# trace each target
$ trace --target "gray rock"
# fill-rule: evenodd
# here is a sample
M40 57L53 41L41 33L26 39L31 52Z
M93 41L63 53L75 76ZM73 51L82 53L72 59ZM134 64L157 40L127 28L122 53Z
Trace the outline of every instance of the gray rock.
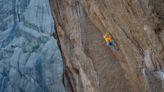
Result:
M64 87L62 83L63 64L60 51L58 47L57 42L52 36L52 34L55 30L54 29L54 25L49 5L49 1L47 0L0 0L0 13L1 11L0 18L0 92L65 92Z

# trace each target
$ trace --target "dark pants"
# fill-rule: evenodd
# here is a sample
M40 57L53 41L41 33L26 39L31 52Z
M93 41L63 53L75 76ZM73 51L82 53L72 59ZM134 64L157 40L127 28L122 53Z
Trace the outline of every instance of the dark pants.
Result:
M113 48L117 47L116 46L115 42L112 40L111 41L107 43L107 46L111 47L110 46Z

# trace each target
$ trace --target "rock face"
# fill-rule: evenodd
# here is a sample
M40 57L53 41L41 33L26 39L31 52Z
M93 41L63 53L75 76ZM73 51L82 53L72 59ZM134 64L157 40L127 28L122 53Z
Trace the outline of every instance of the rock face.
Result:
M63 57L65 65L64 68L64 81L66 92L163 92L164 90L163 86L164 74L164 33L164 0L50 0L52 10L60 43ZM113 50L107 46L103 40L102 35L105 32L109 32L115 41L117 45L117 49Z
M52 34L54 31L54 27L53 20L51 14L48 0L0 0L0 92L65 92L64 87L62 81L63 65L61 56L60 51L58 47L57 42L52 36Z

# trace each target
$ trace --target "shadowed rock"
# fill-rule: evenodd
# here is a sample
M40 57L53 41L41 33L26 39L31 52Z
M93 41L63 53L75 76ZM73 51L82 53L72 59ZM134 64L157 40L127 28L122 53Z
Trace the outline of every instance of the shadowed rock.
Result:
M62 82L63 65L61 55L58 47L57 42L52 36L54 29L53 19L52 19L48 0L0 0L0 13L1 11L0 18L0 92L64 92L64 88Z

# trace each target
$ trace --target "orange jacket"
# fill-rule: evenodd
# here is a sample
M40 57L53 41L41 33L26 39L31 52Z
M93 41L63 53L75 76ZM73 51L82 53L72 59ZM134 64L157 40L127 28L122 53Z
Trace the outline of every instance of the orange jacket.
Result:
M103 36L106 43L110 42L111 38L108 34L106 34Z

